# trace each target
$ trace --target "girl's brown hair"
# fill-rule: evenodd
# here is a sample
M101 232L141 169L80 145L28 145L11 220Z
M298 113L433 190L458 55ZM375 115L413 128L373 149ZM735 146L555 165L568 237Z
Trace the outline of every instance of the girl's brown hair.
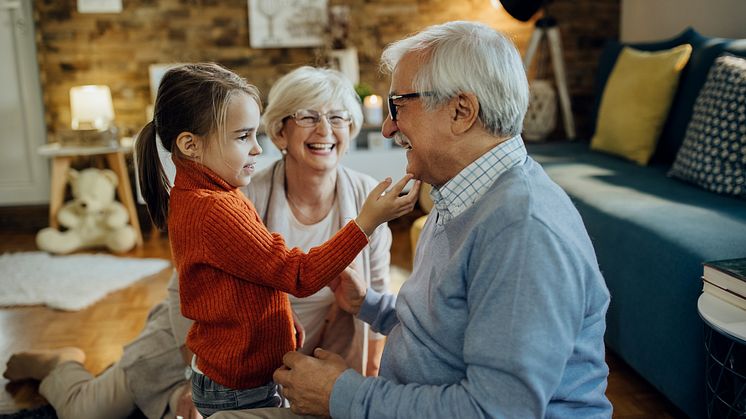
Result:
M214 132L223 134L228 104L233 95L242 91L253 98L261 110L261 102L258 89L236 74L215 63L199 63L182 65L169 70L163 77L159 86L154 109L154 117L139 133L136 144L136 149L140 189L153 223L163 231L167 226L170 184L159 158L156 140L160 139L162 147L171 153L174 158L182 158L175 144L179 134L186 131L205 138Z

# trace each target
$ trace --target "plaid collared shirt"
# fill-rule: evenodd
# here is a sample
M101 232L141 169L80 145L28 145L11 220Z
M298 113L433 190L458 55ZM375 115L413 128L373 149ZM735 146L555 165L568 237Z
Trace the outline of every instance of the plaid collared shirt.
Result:
M438 214L437 224L445 224L462 213L478 200L493 184L498 177L506 171L517 165L521 165L526 161L527 153L520 134L498 145L480 157L460 172L440 188L432 187L431 196Z

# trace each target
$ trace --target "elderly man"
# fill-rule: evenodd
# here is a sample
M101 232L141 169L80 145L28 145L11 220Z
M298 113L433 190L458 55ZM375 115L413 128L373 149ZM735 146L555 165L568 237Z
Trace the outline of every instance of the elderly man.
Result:
M382 131L407 149L407 171L433 186L434 207L420 237L413 272L397 297L359 288L345 275L336 290L339 304L387 336L379 377L366 377L347 367L339 356L317 348L312 358L296 352L286 354L283 367L274 374L296 414L329 415L335 418L493 417L514 418L610 418L612 408L605 394L608 370L604 357L605 314L610 298L597 265L595 254L580 217L568 197L526 153L520 134L528 100L527 82L519 54L510 41L484 24L454 21L432 27L389 46L383 53L383 65L392 72L388 116Z

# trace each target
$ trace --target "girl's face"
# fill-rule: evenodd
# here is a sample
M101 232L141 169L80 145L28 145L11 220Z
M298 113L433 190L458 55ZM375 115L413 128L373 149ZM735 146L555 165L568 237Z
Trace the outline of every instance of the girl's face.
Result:
M234 187L242 187L250 184L250 178L255 169L256 157L263 152L257 141L256 134L260 119L259 107L253 98L244 92L240 92L232 97L228 104L225 127L225 138L221 138L221 133L211 133L207 140L207 144L200 162L216 173L225 181Z
M327 116L333 118L346 108L337 102L320 107L316 107L309 110L318 112L321 116L317 124L308 127L300 126L292 116L286 119L278 136L278 144L281 148L286 147L287 152L286 161L290 164L295 164L304 170L330 172L336 169L349 144L351 126L348 124L342 127L333 127L327 119Z

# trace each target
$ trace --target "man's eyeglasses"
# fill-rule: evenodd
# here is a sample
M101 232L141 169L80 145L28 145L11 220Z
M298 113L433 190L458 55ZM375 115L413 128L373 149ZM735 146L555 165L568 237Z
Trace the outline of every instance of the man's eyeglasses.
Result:
M430 96L434 94L433 92L413 92L415 93L399 94L390 94L388 97L388 108L390 117L392 121L397 121L397 106L395 103L395 101L403 99L413 98L417 98L423 96Z
M349 112L346 110L337 110L321 113L317 111L309 109L302 109L289 116L293 118L296 124L301 127L316 127L321 121L322 116L326 118L326 119L333 128L347 128L352 122Z

